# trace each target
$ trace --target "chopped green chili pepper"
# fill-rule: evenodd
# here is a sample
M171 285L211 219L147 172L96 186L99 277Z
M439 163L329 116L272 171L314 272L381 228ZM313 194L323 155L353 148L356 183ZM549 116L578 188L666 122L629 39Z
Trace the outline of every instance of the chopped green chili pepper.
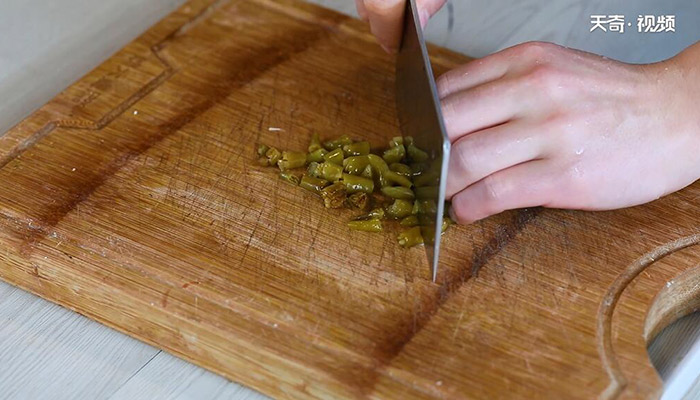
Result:
M415 196L419 199L429 199L436 198L438 194L438 190L439 190L438 186L425 186L423 187L416 187L415 190Z
M389 181L387 180L386 175L390 171L388 166L384 160L380 157L373 154L366 155L372 168L373 174L379 184L380 187L384 187L389 185Z
M305 153L289 151L282 151L282 159L277 162L277 164L282 171L288 171L286 170L302 167L306 165L306 155Z
M319 177L331 182L335 182L341 179L343 174L341 166L328 162L321 163L318 168L319 170Z
M406 154L405 149L403 145L397 145L388 149L383 152L382 158L389 164L395 163L399 162L403 160Z
M343 145L342 149L343 149L345 156L355 156L366 155L370 153L370 146L369 142L365 141L360 141L362 142L357 142L350 144Z
M418 219L415 215L411 215L404 218L400 221L400 225L402 226L409 227L417 226L419 223Z
M277 149L271 146L265 153L265 157L258 160L262 165L271 166L277 165L278 161L282 158L282 153Z
M325 161L324 156L328 153L326 149L321 148L312 152L307 155L307 161L312 162L320 162L318 163Z
M383 208L378 207L373 209L366 215L361 218L368 219L383 219L385 215L385 212Z
M415 196L412 190L408 188L400 186L398 187L392 187L386 186L388 187L381 188L381 192L385 195L392 198L396 199L413 200Z
M398 184L404 187L410 188L412 186L412 182L407 178L392 171L388 170L387 169L384 173L384 175L385 179L389 182Z
M427 161L429 158L428 154L411 143L407 146L406 150L409 157L413 162L417 162L421 163Z
M311 142L308 147L308 153L312 153L320 149L322 149L320 141L319 134L315 132L312 135Z
M422 175L428 168L428 164L426 163L413 163L411 164L410 165L411 171L414 177L416 177Z
M320 164L317 162L310 162L307 169L307 175L318 178L321 178L321 173Z
M409 177L413 175L411 170L409 166L408 165L396 162L389 165L389 169L394 172L400 175L405 177Z
M351 144L352 140L347 135L343 135L333 140L332 140L324 142L324 146L328 151L338 149L347 144Z
M340 149L336 149L332 151L331 151L325 155L324 156L325 161L330 162L334 164L342 166L343 164L344 152Z
M348 222L348 227L353 230L363 231L370 232L380 232L383 230L381 221L377 219L370 219L368 220L354 220Z
M360 175L365 169L369 165L369 161L367 156L353 156L347 158L343 160L343 165L346 172L356 175Z
M307 153L288 151L282 152L275 148L262 144L257 145L258 163L267 166L277 165L282 171L279 176L285 181L320 195L326 208L353 208L365 212L377 201L381 202L392 201L388 205L376 208L348 223L350 229L373 232L383 231L381 220L386 217L398 220L402 227L411 227L398 235L399 245L409 247L432 240L436 236L428 231L436 229L430 220L437 210L434 197L439 177L429 165L427 153L415 146L411 137L393 137L389 143L389 148L380 156L372 153L368 141L354 142L346 135L323 143L323 148L318 134L313 132ZM291 169L304 167L308 163L306 174L300 176L287 171ZM440 231L445 232L453 222L445 215ZM375 187L383 193L374 198ZM426 240L421 234L422 229L426 231ZM450 204L446 203L446 213Z
M321 190L328 185L328 181L312 176L307 175L303 175L299 184L301 187L315 193L320 194Z
M439 181L439 173L432 171L427 171L419 176L415 177L413 184L418 187L430 186L434 186L438 185Z
M361 176L362 176L369 179L373 179L373 176L372 169L371 165L367 165L363 171L362 170Z
M366 211L371 205L371 198L367 193L363 192L358 192L350 195L347 200L349 205L353 208L358 209L362 211Z
M399 233L397 238L399 243L402 247L407 248L415 246L424 243L423 238L421 234L420 226L416 226Z
M347 197L345 185L339 182L337 182L321 190L321 196L324 202L325 208L338 208L342 207Z
M393 137L389 143L390 147L392 147L399 146L399 145L403 146L404 142L404 138L400 136L396 136L398 137Z
M347 193L354 193L359 192L372 193L374 189L374 182L370 179L359 176L348 174L342 174L342 180L346 187Z
M444 217L442 222L441 229L441 233L445 233L448 228L452 225L452 222L450 218L446 218Z
M412 215L416 215L422 212L421 207L421 203L419 200L415 200L413 204L412 212Z
M300 184L300 180L298 176L288 172L281 172L280 174L280 178L281 178L285 181L296 186Z
M418 201L419 203L419 207L420 211L418 214L431 216L429 215L435 215L437 212L437 207L436 203L432 198L430 199L420 199L420 197Z
M413 203L407 200L400 199L396 199L393 203L386 208L386 214L391 218L395 219L399 219L410 216L413 208Z

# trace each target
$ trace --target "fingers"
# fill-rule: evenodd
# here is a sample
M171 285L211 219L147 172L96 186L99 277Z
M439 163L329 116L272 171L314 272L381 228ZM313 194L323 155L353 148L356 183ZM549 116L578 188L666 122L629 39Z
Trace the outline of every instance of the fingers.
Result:
M450 141L454 142L461 137L470 133L504 123L518 115L525 107L523 98L529 94L524 93L525 88L514 81L509 79L502 79L484 84L471 89L452 94L441 100L442 112L446 130Z
M443 99L452 94L471 88L502 78L508 70L510 64L502 62L494 61L489 56L484 59L472 61L466 64L449 71L440 76L436 81L439 98Z
M368 22L368 14L366 9L364 5L364 0L355 0L356 6L357 11L359 16L363 21Z
M397 51L401 39L405 7L405 0L356 0L356 4L358 13L363 20L369 21L371 31L375 36L382 47L388 52L392 53ZM430 17L436 13L444 4L447 0L419 0L417 3L419 18L422 26L424 27Z
M506 74L511 75L517 75L531 68L542 60L546 59L548 55L556 45L539 42L529 42L505 49L480 59L475 60L447 72L438 78L437 85L439 96L442 99L454 93L469 89L485 83L503 78Z
M463 136L452 145L446 187L446 194L448 198L488 176L497 172L522 163L540 158L544 151L543 138L532 124L521 122L512 122Z
M364 0L364 6L367 13L370 25L370 29L382 47L388 52L395 52L398 48L401 37L405 4L405 0Z
M546 161L538 160L518 165L496 173L489 176L461 191L452 198L451 217L461 224L467 224L507 210L544 205L548 203L556 188L556 182L546 165Z

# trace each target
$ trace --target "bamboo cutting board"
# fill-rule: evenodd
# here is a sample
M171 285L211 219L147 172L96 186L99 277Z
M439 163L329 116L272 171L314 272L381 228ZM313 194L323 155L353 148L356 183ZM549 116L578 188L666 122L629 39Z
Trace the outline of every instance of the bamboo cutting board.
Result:
M423 249L400 250L392 236L347 231L348 214L327 212L314 196L280 181L274 171L255 165L255 143L263 142L289 149L304 150L313 130L325 137L346 133L379 146L398 133L393 94L393 60L379 49L362 23L324 9L291 0L206 1L192 0L0 138L0 276L7 281L241 383L278 398L654 398L662 386L647 357L646 345L664 325L697 307L700 254L700 184L645 206L601 214L533 209L506 213L476 224L451 230L444 239L443 267L437 283L431 283ZM466 61L465 57L436 48L430 49L438 73Z

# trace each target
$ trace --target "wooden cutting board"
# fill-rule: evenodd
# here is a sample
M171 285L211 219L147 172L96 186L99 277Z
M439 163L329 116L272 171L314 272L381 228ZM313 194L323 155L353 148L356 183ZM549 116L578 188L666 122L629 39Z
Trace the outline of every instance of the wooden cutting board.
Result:
M347 231L348 213L326 211L314 196L280 181L274 171L255 165L255 143L263 142L291 149L305 149L313 130L325 137L346 133L381 147L398 132L394 104L393 59L381 52L362 22L294 0L192 0L0 138L0 275L2 279L271 396L281 398L645 398L658 396L661 384L647 357L646 345L665 324L697 307L700 254L700 184L645 206L612 212L591 213L532 209L505 213L473 225L450 230L444 239L443 267L437 283L431 283L423 249L400 250L393 236ZM467 61L463 56L434 48L430 49L438 73Z

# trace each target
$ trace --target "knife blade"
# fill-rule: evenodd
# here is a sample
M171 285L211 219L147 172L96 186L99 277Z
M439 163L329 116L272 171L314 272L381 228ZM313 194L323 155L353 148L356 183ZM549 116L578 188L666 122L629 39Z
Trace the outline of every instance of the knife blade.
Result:
M416 146L424 150L428 155L428 170L423 173L430 179L422 180L427 184L425 189L416 188L416 193L420 192L423 198L418 198L422 205L419 217L427 256L432 272L432 281L436 282L439 263L441 230L444 211L447 172L450 150L450 143L447 136L440 108L440 103L428 53L419 19L415 0L406 0L402 38L396 60L396 99L399 122L403 138L412 137Z

